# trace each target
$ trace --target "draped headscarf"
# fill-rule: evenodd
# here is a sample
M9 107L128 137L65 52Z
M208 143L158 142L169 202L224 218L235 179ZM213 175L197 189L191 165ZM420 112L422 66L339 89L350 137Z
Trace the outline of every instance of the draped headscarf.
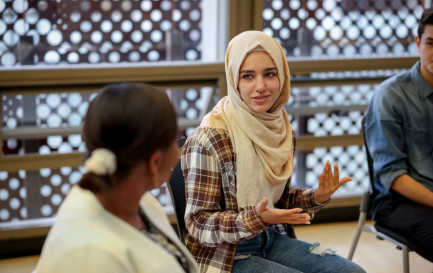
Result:
M288 101L290 94L290 73L283 49L275 39L260 31L246 31L233 38L228 45L225 58L225 70L227 79L228 95L221 99L210 113L206 115L200 125L204 129L208 128L228 130L236 158L236 185L237 189L236 196L239 209L252 209L264 197L268 197L270 208L280 199L287 182L293 171L294 162L293 155L292 130L288 116L283 107ZM257 113L250 108L242 100L238 90L239 72L241 65L248 54L258 50L264 51L272 58L277 69L280 86L279 97L267 113Z

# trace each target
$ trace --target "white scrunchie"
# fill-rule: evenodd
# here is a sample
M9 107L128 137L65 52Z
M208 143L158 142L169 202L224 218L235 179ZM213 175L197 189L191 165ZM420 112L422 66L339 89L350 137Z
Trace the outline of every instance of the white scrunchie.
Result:
M90 158L88 158L85 162L85 166L89 172L92 172L98 175L112 175L116 170L116 157L110 150L103 148L98 148L93 151Z

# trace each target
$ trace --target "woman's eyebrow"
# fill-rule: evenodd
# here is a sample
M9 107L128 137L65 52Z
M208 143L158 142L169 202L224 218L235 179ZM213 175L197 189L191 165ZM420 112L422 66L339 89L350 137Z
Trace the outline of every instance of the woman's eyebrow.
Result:
M241 70L240 73L254 73L257 71L253 70L249 70L247 69L245 70ZM265 68L264 71L273 71L278 69L275 67L268 67L270 68Z
M277 68L275 67L269 67L271 68L266 68L265 71L270 71L277 70Z
M241 70L240 73L255 73L255 70Z

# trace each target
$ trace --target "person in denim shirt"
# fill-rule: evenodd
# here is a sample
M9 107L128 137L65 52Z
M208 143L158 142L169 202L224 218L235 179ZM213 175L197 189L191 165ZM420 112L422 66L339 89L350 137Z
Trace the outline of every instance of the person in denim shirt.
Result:
M380 224L393 228L410 240L420 255L433 262L433 9L428 9L423 12L419 25L418 36L414 39L420 53L420 60L408 71L390 78L380 84L373 96L365 116L366 143L373 160L375 187L379 192L373 201L372 208L372 216Z

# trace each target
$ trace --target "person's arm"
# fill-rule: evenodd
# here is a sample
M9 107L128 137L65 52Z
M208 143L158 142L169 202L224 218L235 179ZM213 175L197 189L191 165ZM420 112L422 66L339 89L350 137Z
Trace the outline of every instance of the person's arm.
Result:
M383 185L386 190L390 190L398 178L408 174L407 157L405 139L405 135L403 127L403 118L400 107L403 105L397 96L396 98L394 87L383 83L374 94L368 107L365 117L365 132L366 144L373 161L373 166L374 178ZM401 183L407 181L405 178L396 184L398 191L406 191L402 188Z
M221 166L228 168L229 163L223 165L217 155L225 155L230 154L227 149L226 145L222 145L224 142L221 135L215 134L203 142L203 138L199 141L194 137L188 139L183 148L181 157L182 167L184 173L186 186L186 200L185 223L189 234L202 245L214 247L226 243L237 243L241 241L250 239L260 232L268 228L258 215L255 208L238 212L228 209L221 211L220 203L222 191L221 190L223 170L221 170ZM230 185L235 185L235 173L232 165L232 171L225 170L224 174ZM215 145L210 144L210 139L216 143ZM232 200L226 200L226 202L232 202ZM231 207L229 203L227 207Z
M392 185L392 189L405 197L414 201L421 204L433 207L433 192L407 174L405 174L400 176L395 179Z
M314 200L315 191L309 188L291 187L291 179L289 179L286 185L286 188L276 206L277 209L273 209L263 208L268 203L266 199L262 200L256 207L260 217L262 218L265 223L274 224L280 224L284 223L291 224L310 224L310 222L314 217L315 212L319 211L324 205L328 204L329 200L321 204ZM262 215L265 210L268 215Z
M279 203L281 208L292 208L299 207L305 209L310 213L316 212L322 207L328 203L332 195L336 191L344 184L352 180L351 178L345 177L339 180L339 172L338 167L335 163L334 168L334 175L332 172L332 167L328 161L323 172L320 176L319 181L319 185L317 189L313 191L312 189L295 187L287 189L290 185L289 181L286 190L281 199Z
M303 212L307 212L309 217L303 216L306 218L301 219L302 223L296 222L290 224L303 224L301 223L309 224L309 221L305 221L305 219L309 220L313 218L315 212L319 211L322 207L328 203L328 201L324 203L320 203L316 201L314 196L316 192L311 189L296 187L291 187L291 176L287 182L286 187L281 197L276 204L276 208L283 209L288 209L301 208ZM295 154L296 144L296 138L295 134L292 135L293 141L293 155Z
M318 211L325 204L321 204L314 200L314 195L315 191L309 188L291 187L291 183L290 179L287 183L286 188L282 196L276 206L281 209L301 208L305 211L311 214Z
M408 174L408 167L407 163L408 157L407 146L405 142L407 135L407 129L405 129L404 118L411 113L406 111L405 105L401 103L401 99L398 95L398 91L399 85L395 86L383 85L373 96L366 114L366 131L367 145L373 160L374 173L383 185L389 190L391 189L411 200L415 202L429 206L433 206L433 192L420 183Z
M325 204L320 204L314 200L314 191L310 189L306 188L295 187L291 187L291 176L287 181L285 189L281 197L278 201L276 205L277 208L284 209L301 208L306 211L312 216L314 215L314 212L317 212ZM295 156L296 144L296 137L294 131L292 134L293 156Z

